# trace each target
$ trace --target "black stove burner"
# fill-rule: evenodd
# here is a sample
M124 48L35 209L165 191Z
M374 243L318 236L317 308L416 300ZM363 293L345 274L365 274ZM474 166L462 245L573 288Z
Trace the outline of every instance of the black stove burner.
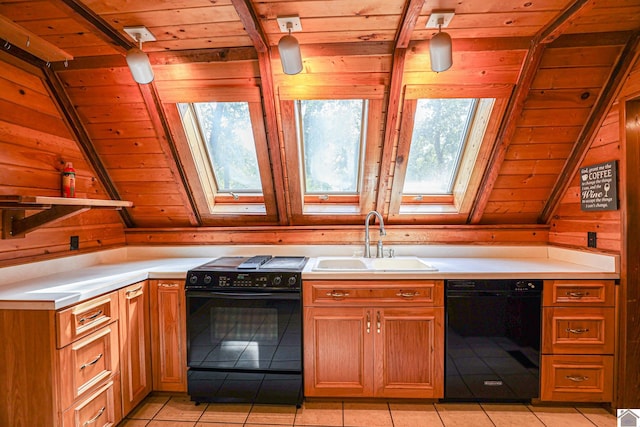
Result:
M281 256L260 255L251 257L220 257L200 266L194 268L187 273L186 289L210 290L231 289L235 290L246 289L291 290L300 291L301 273L308 259L300 256Z

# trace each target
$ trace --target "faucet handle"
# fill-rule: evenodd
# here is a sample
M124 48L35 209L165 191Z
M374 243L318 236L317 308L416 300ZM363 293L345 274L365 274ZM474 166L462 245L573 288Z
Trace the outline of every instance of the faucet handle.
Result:
M388 256L388 258L393 258L395 255L395 250L392 248L390 248L387 250L384 251L387 252Z

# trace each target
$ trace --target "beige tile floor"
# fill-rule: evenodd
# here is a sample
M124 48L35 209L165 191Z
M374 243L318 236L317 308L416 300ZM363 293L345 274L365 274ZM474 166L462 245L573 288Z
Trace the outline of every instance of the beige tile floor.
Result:
M299 426L332 427L438 427L545 427L616 427L616 417L603 409L595 407L553 407L516 404L420 403L330 401L305 401L302 407L247 404L204 404L196 405L185 395L153 394L145 399L118 427L268 427Z

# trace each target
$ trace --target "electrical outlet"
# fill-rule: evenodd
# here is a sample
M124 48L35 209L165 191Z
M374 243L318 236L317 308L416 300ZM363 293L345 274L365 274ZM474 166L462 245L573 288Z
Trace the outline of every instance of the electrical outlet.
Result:
M596 248L597 243L597 239L596 232L588 232L587 235L587 241L588 247L592 248Z
M79 236L70 236L70 250L78 250L79 248Z

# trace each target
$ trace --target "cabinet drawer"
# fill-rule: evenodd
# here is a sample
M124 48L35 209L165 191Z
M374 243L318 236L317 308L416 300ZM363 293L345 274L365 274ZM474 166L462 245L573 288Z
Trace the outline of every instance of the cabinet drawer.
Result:
M588 402L611 402L613 394L613 356L577 356L550 355L542 357L541 388L541 400Z
M615 320L614 308L572 308L555 307L543 309L543 353L576 354L614 354Z
M613 281L607 280L550 280L544 282L543 299L543 306L614 306L614 300L615 286Z
M61 380L61 408L67 408L78 398L101 382L110 377L117 372L119 359L117 323L105 327L59 350L59 361Z
M63 427L106 427L116 425L122 417L119 407L116 403L116 397L119 393L116 380L111 380L86 399L80 402L74 407L69 409L63 413Z
M443 281L398 281L376 281L375 283L362 281L310 281L304 282L303 298L305 305L363 305L387 303L394 303L443 306Z
M57 327L57 336L58 348L63 347L76 340L91 333L99 328L116 320L118 316L118 302L117 291L85 302L56 313Z

